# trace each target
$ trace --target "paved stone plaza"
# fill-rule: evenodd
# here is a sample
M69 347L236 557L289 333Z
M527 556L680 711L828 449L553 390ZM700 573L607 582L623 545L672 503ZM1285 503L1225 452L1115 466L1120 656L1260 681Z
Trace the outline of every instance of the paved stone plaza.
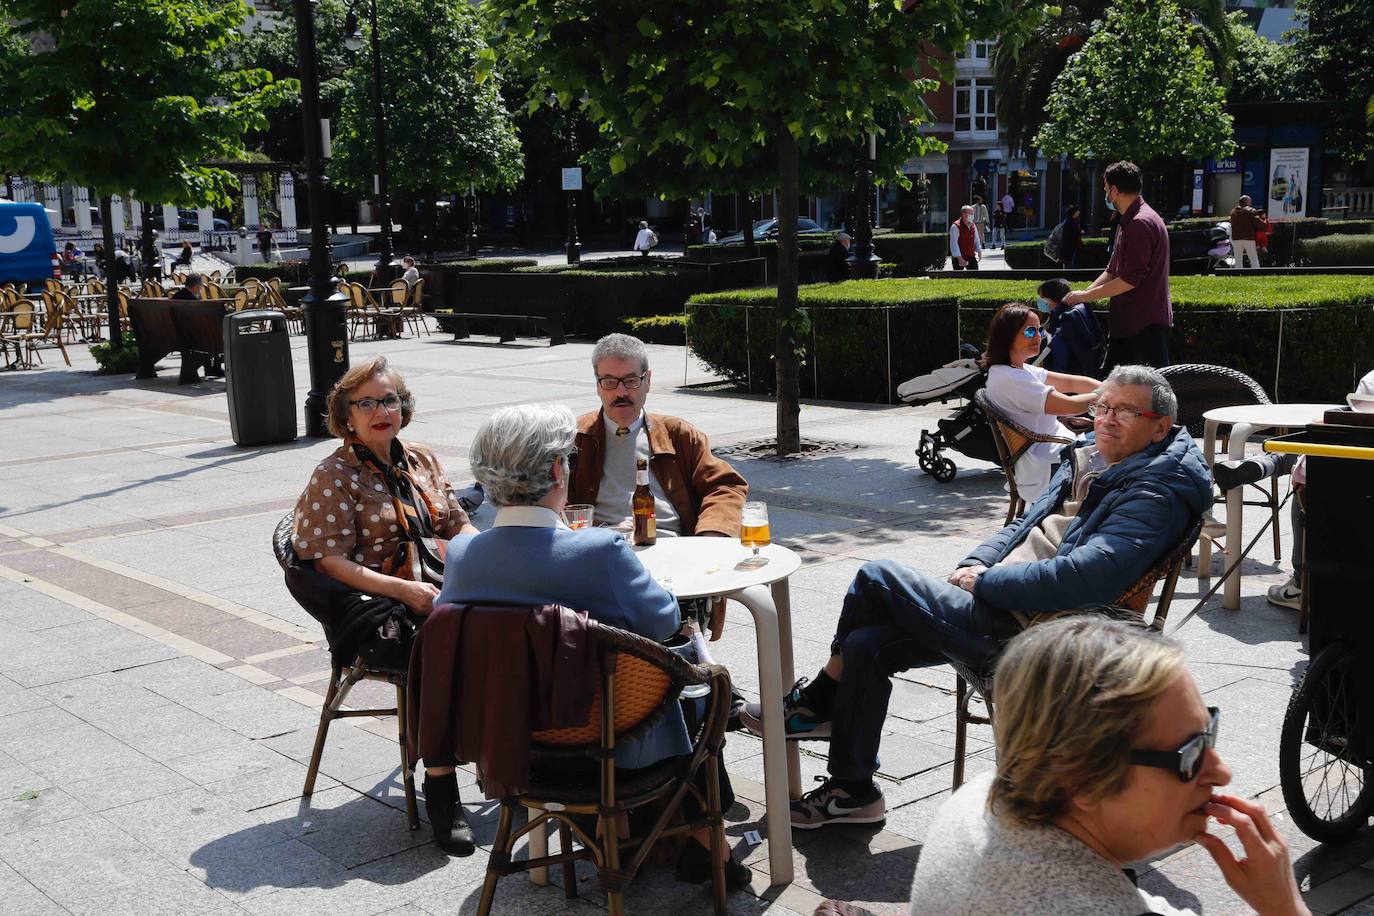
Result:
M0 912L21 915L55 913L439 914L474 911L488 852L450 860L405 824L393 719L358 718L334 724L313 798L299 794L330 667L320 631L284 589L268 538L315 466L336 444L309 440L267 448L237 448L231 438L223 382L177 386L174 356L156 381L101 377L80 345L68 370L52 352L43 370L0 375L0 866ZM948 410L817 403L803 406L802 434L848 445L805 461L734 460L773 515L774 537L804 554L805 565L792 579L797 671L811 675L824 659L844 588L864 560L887 558L942 573L999 524L1006 509L999 474L959 455L959 478L944 485L919 472L912 452L919 430ZM730 841L755 870L755 895L732 895L733 913L808 914L826 896L856 901L874 913L901 913L927 827L951 786L954 675L943 668L908 672L898 681L883 747L882 783L890 808L885 828L797 832L793 885L769 889L767 843L751 846L749 833L762 830L761 742L733 733L725 750L740 803L727 815ZM1291 846L1313 912L1373 913L1374 837L1323 849L1293 830L1279 797L1276 755L1280 722L1294 680L1307 661L1292 613L1266 605L1263 589L1284 577L1265 538L1245 568L1243 609L1228 613L1214 600L1180 632L1207 700L1223 709L1220 751L1234 769L1236 793L1265 799ZM460 486L467 481L466 449L480 421L499 405L553 399L580 411L595 406L586 341L551 347L437 336L352 345L354 360L383 351L403 371L419 405L407 438L433 445ZM654 347L651 410L682 415L724 447L768 436L775 422L771 401L691 387L711 380L680 348ZM1201 848L1189 847L1148 865L1144 883L1173 902L1209 914L1245 912ZM577 902L516 875L497 889L498 913L595 913L606 903L588 870ZM645 870L626 896L630 913L708 913L708 891L675 883L668 866ZM728 630L712 650L747 694L756 695L754 633L747 612L732 604ZM468 774L463 790L480 843L491 843L496 806L481 801ZM1193 570L1184 573L1172 613L1181 618L1201 592ZM824 744L808 744L801 758L805 783L824 772ZM974 729L972 772L991 766L990 733ZM307 381L303 338L293 338L298 406ZM359 688L354 701L386 701L386 690ZM1263 512L1251 508L1245 527L1257 531ZM485 506L474 521L489 525L493 510Z

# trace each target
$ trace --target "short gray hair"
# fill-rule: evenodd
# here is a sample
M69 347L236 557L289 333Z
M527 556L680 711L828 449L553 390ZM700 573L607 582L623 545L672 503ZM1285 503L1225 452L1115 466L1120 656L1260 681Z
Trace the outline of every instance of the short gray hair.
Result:
M568 407L556 404L525 404L503 408L495 412L479 429L471 445L469 458L474 475L496 506L535 504L553 488L551 467L554 460L569 454L572 450L576 431L575 417Z
M1177 398L1168 380L1156 369L1143 365L1119 365L1112 370L1104 384L1131 385L1149 386L1151 390L1151 411L1166 416L1172 420L1176 419L1178 411Z
M600 362L608 358L618 358L638 360L641 373L648 370L647 351L644 342L633 336L617 333L612 333L601 338L594 347L592 358L594 374Z

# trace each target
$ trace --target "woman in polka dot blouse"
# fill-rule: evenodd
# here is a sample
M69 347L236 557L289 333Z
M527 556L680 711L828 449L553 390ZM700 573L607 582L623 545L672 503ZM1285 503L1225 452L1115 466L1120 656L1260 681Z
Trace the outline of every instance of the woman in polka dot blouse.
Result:
M417 558L416 545L406 538L406 526L415 531L418 515L427 516L438 548L457 533L476 533L436 455L426 446L401 442L396 436L412 419L414 402L402 378L381 356L346 372L328 397L328 429L345 442L316 466L295 508L293 545L301 561L312 562L317 570L360 592L395 599L418 614L428 614L439 591Z

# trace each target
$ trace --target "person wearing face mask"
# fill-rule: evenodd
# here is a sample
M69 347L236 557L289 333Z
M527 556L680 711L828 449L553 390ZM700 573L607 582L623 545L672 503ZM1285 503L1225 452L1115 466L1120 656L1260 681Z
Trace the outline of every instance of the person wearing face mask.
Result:
M1173 319L1169 285L1170 248L1167 230L1161 217L1141 197L1142 175L1138 165L1120 160L1104 170L1104 201L1120 218L1108 267L1087 289L1068 293L1062 301L1069 306L1110 297L1109 342L1105 368L1109 370L1120 364L1142 364L1159 368L1169 365L1167 338Z
M961 209L960 216L952 225L949 232L949 247L954 270L977 270L979 259L983 250L982 238L977 225L973 219L974 207L965 204Z
M1049 339L1050 352L1041 365L1054 373L1084 376L1100 377L1105 347L1105 335L1090 307L1083 303L1067 306L1063 300L1070 290L1070 284L1060 277L1042 282L1037 290L1036 306Z

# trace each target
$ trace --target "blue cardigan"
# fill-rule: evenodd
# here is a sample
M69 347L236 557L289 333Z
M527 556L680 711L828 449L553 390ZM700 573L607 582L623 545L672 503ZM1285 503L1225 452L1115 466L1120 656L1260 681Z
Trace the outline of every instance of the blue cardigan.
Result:
M1095 441L1092 433L1064 449L1058 469L1044 492L1027 509L1023 516L982 544L958 565L982 565L989 568L978 579L973 593L979 601L997 608L1033 613L1066 610L1113 603L1186 534L1189 526L1213 503L1212 477L1201 452L1184 427L1174 427L1167 437L1107 469L1092 484L1076 516L1066 530L1055 557L1033 562L997 566L1030 532L1061 505L1070 492L1075 466L1071 450Z
M1044 368L1054 372L1094 377L1099 376L1105 350L1105 335L1089 307L1082 303L1072 306L1057 305L1046 319L1046 328L1052 335L1049 355L1042 364Z
M585 612L593 619L661 642L680 628L677 600L654 581L620 534L609 529L586 529L574 532L565 528L501 526L473 535L459 535L450 540L446 557L444 585L435 603L507 603L526 606L554 603ZM668 714L641 739L616 747L616 762L619 767L642 768L667 757L690 753L691 745L679 706L673 703Z

